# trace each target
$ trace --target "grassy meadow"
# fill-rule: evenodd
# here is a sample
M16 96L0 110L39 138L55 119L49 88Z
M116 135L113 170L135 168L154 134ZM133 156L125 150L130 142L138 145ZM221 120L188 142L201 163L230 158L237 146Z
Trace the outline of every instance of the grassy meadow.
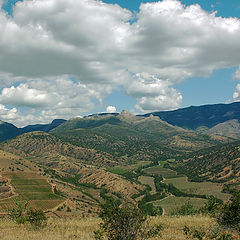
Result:
M5 240L13 240L17 239L22 240L71 240L75 239L82 240L94 240L94 233L99 227L100 219L96 218L68 219L53 218L49 218L46 227L42 229L38 230L33 230L30 226L26 225L19 225L9 220L0 220L0 239ZM150 226L157 224L163 224L163 229L160 235L156 237L147 239L172 240L181 240L192 239L185 236L183 228L186 226L192 229L199 229L207 232L210 228L216 226L216 221L208 217L200 216L194 216L172 217L163 216L161 217L152 217L147 220ZM239 239L235 233L235 240Z

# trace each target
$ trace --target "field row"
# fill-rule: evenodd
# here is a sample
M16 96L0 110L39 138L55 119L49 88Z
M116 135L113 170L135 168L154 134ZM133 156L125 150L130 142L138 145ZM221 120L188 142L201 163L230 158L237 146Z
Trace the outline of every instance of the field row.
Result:
M20 172L13 173L5 173L4 176L10 179L10 184L12 185L13 189L17 196L7 199L0 200L0 212L5 212L11 209L16 207L16 202L28 202L30 207L43 210L51 209L55 207L65 200L64 198L52 192L52 188L50 184L44 178L37 174L32 172L26 172L24 173Z

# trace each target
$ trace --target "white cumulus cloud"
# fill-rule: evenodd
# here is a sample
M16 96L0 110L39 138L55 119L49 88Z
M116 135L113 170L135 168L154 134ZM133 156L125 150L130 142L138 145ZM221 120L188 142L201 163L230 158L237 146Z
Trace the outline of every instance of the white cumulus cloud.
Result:
M0 116L1 120L6 121L10 121L15 120L18 116L18 112L16 108L13 108L9 109L5 106L1 104L0 105Z
M240 101L240 84L237 84L235 91L233 94L233 100L236 101Z
M227 18L217 17L215 12L210 13L205 11L197 4L186 6L177 0L167 0L142 4L134 22L130 23L135 14L117 5L109 4L93 0L25 0L15 5L12 18L8 16L0 9L0 87L1 91L0 103L6 106L10 105L17 110L19 114L29 122L40 121L46 121L47 117L70 117L92 111L96 100L101 103L103 98L116 89L123 88L127 95L134 97L137 101L136 109L144 112L171 109L179 107L184 96L176 90L175 86L191 77L207 77L216 69L240 66L240 20L236 18ZM27 114L23 113L19 106L26 106L31 108ZM236 79L240 74L236 72ZM19 123L20 119L13 120Z
M106 109L106 113L116 113L116 111L117 111L115 106L107 106Z
M0 103L13 105L16 106L37 107L44 107L48 105L52 105L54 102L54 96L52 96L43 91L38 90L30 88L29 88L27 84L21 84L17 87L12 86L9 88L3 88L3 89L0 95Z

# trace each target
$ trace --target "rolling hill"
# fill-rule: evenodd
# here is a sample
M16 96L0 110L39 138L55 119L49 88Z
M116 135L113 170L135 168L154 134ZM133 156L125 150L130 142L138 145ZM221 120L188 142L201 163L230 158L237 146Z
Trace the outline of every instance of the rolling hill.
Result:
M204 133L211 134L222 136L226 136L235 139L240 139L240 124L238 120L236 119L232 119L234 120L229 120L225 122L218 124L212 128L211 128Z
M235 142L231 143L204 149L198 151L193 153L186 154L182 156L178 159L179 163L175 169L179 172L185 173L193 180L201 181L205 180L219 182L223 182L229 184L240 184L240 141Z
M116 116L106 115L71 119L49 132L50 133L66 142L86 148L92 148L98 151L105 152L112 155L114 159L119 159L119 162L126 161L130 163L142 160L156 161L162 158L168 158L186 151L191 151L215 145L221 143L221 142L209 136L201 134L170 125L157 117L152 116L148 117L144 117L136 116L125 111L122 112L122 113Z
M47 133L36 131L38 132L32 132L20 135L13 139L11 139L0 144L0 148L5 151L24 157L29 157L37 159L49 159L53 162L57 163L59 159L63 158L76 159L80 162L85 163L96 165L115 165L111 155L104 153L98 152L93 149L88 149L80 147L75 146L69 143L63 141L57 137Z

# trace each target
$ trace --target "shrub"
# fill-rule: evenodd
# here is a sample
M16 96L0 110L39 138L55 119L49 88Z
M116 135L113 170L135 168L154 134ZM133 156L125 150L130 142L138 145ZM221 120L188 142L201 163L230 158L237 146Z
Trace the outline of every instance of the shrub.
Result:
M208 214L213 217L216 217L218 215L223 203L223 201L218 199L213 196L209 196L211 197L208 197L208 201L204 204L206 205L200 209L200 212L204 214Z
M199 210L194 208L192 204L191 204L188 200L185 204L178 208L177 208L171 212L171 215L179 215L183 216L188 215L194 215L199 213Z
M14 221L19 224L27 223L25 222L27 221L26 214L29 202L25 201L27 202L23 202L17 201L15 198L14 200L16 207L17 208L13 208L8 210L9 212L9 217Z
M103 222L100 226L100 230L95 232L95 239L102 240L105 234L109 240L127 240L146 239L147 237L151 237L157 235L162 230L162 226L160 225L154 227L149 230L146 227L146 217L140 209L135 206L131 204L126 204L121 206L117 203L115 201L111 201L102 206L102 209L99 215Z
M11 208L13 209L9 210L9 217L14 221L19 224L23 224L28 223L34 228L40 228L45 226L47 218L42 210L38 210L32 209L28 207L29 203L30 202L22 202L15 200L16 208Z
M186 236L190 237L190 239L196 239L201 240L205 239L214 240L231 240L235 239L232 234L222 230L222 229L219 228L214 226L214 227L208 229L200 228L202 227L194 228L190 228L187 226L186 225L183 229L184 232Z
M30 209L27 213L27 222L29 222L30 223L32 227L37 228L42 228L47 225L46 224L47 219L43 211L41 210L36 210Z
M220 211L220 213L218 219L217 219L219 224L220 224L227 227L234 228L240 232L240 192L235 190L231 190L232 197L231 198L229 202L224 204Z
M163 211L161 206L156 207L151 203L148 203L144 204L139 204L138 207L142 210L144 214L151 216L158 216L162 215Z

